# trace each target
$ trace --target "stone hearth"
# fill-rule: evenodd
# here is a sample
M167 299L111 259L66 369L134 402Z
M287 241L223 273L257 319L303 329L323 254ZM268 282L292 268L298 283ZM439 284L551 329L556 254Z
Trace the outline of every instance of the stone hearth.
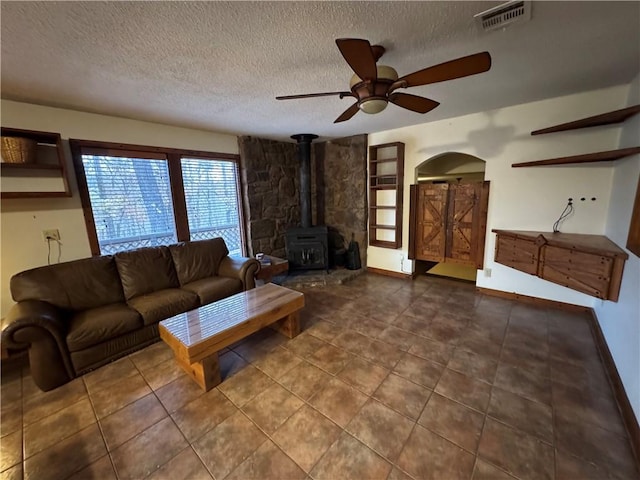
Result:
M358 270L349 270L345 268L337 268L329 271L329 274L325 271L313 270L289 272L287 275L281 275L273 278L274 283L291 288L302 288L328 286L343 284L365 273L366 269L362 268Z

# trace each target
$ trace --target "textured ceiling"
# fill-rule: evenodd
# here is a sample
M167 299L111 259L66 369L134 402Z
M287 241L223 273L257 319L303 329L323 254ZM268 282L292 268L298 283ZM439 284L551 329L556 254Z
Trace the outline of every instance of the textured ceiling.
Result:
M502 2L21 2L1 1L1 93L4 98L208 130L281 139L298 132L316 133L326 138L374 132L629 82L640 70L640 2L534 2L530 22L491 32L482 32L474 22L473 15ZM376 116L359 113L348 122L333 125L333 120L354 101L330 97L276 102L275 95L347 90L351 72L333 41L340 37L365 38L388 49L380 63L392 66L402 75L455 58L487 50L494 60L490 72L466 78L405 90L442 102L437 109L423 116L392 105Z

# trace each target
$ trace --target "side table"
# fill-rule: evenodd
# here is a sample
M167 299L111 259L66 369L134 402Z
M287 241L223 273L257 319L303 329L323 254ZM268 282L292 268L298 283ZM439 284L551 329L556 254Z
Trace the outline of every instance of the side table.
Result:
M268 255L265 255L264 258L268 258L270 260L270 264L261 264L261 269L256 275L256 279L264 281L265 284L271 282L273 276L287 272L289 267L288 260Z

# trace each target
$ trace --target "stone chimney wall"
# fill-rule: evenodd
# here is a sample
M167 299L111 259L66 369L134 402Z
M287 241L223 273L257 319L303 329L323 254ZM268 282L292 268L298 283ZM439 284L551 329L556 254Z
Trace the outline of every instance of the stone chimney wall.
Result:
M250 255L261 252L284 258L286 254L284 241L286 229L300 226L299 165L295 143L270 140L244 136L239 138L246 235ZM326 225L335 229L344 237L346 248L353 232L360 247L362 265L366 267L366 257L368 218L367 191L367 135L359 135L346 138L322 142L313 142L311 146L311 175L312 219L313 225Z
M243 188L243 198L247 244L250 256L262 252L285 258L285 233L288 228L298 226L300 222L299 187L299 169L295 143L282 142L247 136L243 136L238 139L241 159L241 172Z
M366 266L366 251L368 239L367 168L367 135L359 135L335 140L316 143L314 152L318 188L317 203L318 224L325 224L337 230L344 237L346 248L353 235L359 245L362 266Z

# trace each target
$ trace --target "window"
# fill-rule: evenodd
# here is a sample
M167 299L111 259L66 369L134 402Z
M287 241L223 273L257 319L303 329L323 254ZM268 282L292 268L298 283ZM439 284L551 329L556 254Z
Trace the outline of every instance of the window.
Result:
M187 214L191 240L197 240L218 237L224 238L230 253L240 253L242 248L237 187L238 183L236 163L223 161L182 158L181 163Z
M177 242L167 160L144 159L93 155L84 154L82 159L99 247L101 254L109 254L141 247L171 244Z
M93 255L110 254L142 247L172 244L181 241L223 237L231 254L244 254L241 204L239 197L238 159L236 155L218 154L75 140L70 140L91 248Z

